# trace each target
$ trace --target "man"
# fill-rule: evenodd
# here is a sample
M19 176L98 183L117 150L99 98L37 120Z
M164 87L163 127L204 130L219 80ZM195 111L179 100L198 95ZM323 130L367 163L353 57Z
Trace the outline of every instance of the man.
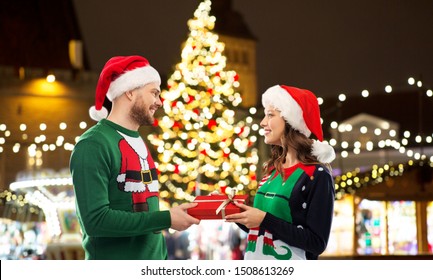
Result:
M165 211L159 209L158 179L153 159L138 131L141 126L154 124L154 112L162 105L160 98L160 76L144 57L138 56L121 56L111 58L106 64L100 75L96 89L95 105L90 110L91 117L99 122L83 134L75 146L71 156L70 165L76 197L77 212L83 235L83 245L87 259L167 259L167 247L161 230L171 228L177 230L184 230L200 221L185 213L187 208L195 207L196 203L186 203ZM112 102L112 108L109 115L103 104L106 97Z

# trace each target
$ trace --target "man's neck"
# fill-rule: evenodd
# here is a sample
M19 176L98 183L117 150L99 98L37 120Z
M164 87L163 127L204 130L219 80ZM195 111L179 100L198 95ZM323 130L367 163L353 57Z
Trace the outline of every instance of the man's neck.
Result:
M139 126L130 121L128 118L122 115L120 116L112 112L111 112L107 119L108 120L121 126L127 129L135 131L138 131L139 127Z

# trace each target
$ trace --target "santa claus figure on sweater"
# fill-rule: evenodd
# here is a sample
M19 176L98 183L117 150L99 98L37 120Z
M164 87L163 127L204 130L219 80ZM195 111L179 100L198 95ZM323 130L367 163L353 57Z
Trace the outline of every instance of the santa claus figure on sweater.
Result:
M157 178L157 172L153 161L151 157L148 157L149 151L144 142L139 138L130 137L127 135L119 132L123 138L119 143L119 147L122 157L120 171L117 180L119 189L126 192L132 192L133 201L134 205L133 206L135 211L148 211L147 200L149 197L158 196L158 192L159 184Z

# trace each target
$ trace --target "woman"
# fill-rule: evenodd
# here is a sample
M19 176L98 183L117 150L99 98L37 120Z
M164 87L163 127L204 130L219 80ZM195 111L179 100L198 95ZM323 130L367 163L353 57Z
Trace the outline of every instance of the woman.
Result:
M316 96L311 91L282 85L278 85L270 88L262 95L262 102L266 113L260 124L264 131L265 143L271 145L271 157L264 165L264 176L261 181L255 197L253 207L237 204L244 212L226 216L226 221L235 222L243 229L248 232L248 242L245 252L245 259L316 259L326 248L329 237L333 215L334 195L334 184L329 163L336 157L333 148L323 141L323 136L320 118L320 111ZM318 140L309 139L310 135L314 135Z

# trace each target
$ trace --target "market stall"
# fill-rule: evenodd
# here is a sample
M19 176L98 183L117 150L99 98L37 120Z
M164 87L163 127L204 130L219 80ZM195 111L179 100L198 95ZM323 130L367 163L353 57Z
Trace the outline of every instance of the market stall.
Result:
M74 193L69 171L65 169L58 172L51 170L27 171L18 173L17 180L10 185L10 190L22 196L24 202L39 208L42 212L44 217L43 222L44 231L42 239L45 239L44 258L51 259L84 259L84 253L81 244L81 238L80 229L75 210Z

